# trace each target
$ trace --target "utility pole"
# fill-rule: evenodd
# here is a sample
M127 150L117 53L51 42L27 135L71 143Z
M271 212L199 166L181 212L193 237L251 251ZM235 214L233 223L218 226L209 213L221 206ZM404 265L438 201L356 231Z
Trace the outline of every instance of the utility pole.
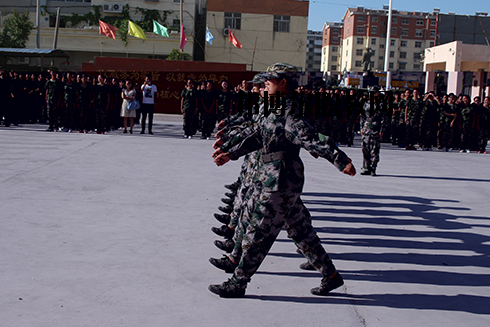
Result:
M40 0L37 0L36 3L36 48L39 49L40 49Z
M56 49L57 47L57 43L59 27L60 13L60 7L57 7L57 13L56 20L55 31L53 45L53 49Z
M385 60L384 67L386 74L386 84L385 89L387 90L391 89L391 74L389 70L389 56L390 52L391 36L392 13L392 0L389 0L389 10L387 28L386 38L385 51Z

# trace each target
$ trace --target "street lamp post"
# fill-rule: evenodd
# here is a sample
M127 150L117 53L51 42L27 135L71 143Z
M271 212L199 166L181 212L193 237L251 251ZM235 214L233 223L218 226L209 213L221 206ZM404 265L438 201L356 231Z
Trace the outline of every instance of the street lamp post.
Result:
M385 52L385 60L384 67L386 74L386 84L385 89L387 90L391 89L391 74L389 70L389 55L390 53L391 35L392 11L392 0L390 0L389 3L389 9L388 20L386 37Z

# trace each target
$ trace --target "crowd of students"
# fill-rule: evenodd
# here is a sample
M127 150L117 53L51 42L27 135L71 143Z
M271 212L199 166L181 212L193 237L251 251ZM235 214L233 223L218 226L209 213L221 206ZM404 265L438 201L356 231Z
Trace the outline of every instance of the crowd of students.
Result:
M49 122L48 131L85 132L93 131L101 134L124 127L126 131L126 117L120 111L124 100L121 96L123 90L127 88L126 81L99 75L95 77L79 74L50 72L49 78L44 74L25 74L0 71L0 94L4 100L0 106L0 118L5 126L16 125L22 123ZM388 142L408 150L432 150L434 146L443 151L459 150L465 153L473 151L486 154L486 145L490 136L490 98L475 97L472 102L469 96L461 94L457 96L453 94L438 96L431 92L421 95L416 88L383 93L381 98L384 115L381 137L382 142ZM184 121L184 137L191 138L200 130L202 140L211 138L217 122L230 115L245 111L263 96L263 85L245 80L233 87L227 80L222 80L218 87L211 81L196 82L189 78L181 95L181 110ZM306 120L322 134L330 136L340 144L352 146L355 134L359 131L359 120L360 106L366 101L371 101L369 92L353 89L331 89L322 87L317 89L301 86L296 89ZM142 101L143 95L140 84L134 83L135 98ZM151 122L149 122L149 131L151 134ZM140 114L138 109L136 123Z

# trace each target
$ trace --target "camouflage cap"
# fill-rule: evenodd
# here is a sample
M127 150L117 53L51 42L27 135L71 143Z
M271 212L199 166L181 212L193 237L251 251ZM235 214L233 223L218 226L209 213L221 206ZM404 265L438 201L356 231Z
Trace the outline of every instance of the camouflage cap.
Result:
M262 77L260 73L259 73L255 75L252 80L248 81L247 82L247 83L258 84L262 84L264 83L266 79Z
M271 78L285 78L292 81L298 81L300 77L300 70L296 66L286 63L275 63L267 68L265 72L262 72L258 74L262 79L267 80Z

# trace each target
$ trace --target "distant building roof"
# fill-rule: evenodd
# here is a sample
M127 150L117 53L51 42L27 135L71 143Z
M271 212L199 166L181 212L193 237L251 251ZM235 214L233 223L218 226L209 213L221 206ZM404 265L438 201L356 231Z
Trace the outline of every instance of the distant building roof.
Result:
M69 58L69 55L65 51L58 49L39 49L17 48L0 48L0 56L17 57L34 57L57 58Z

